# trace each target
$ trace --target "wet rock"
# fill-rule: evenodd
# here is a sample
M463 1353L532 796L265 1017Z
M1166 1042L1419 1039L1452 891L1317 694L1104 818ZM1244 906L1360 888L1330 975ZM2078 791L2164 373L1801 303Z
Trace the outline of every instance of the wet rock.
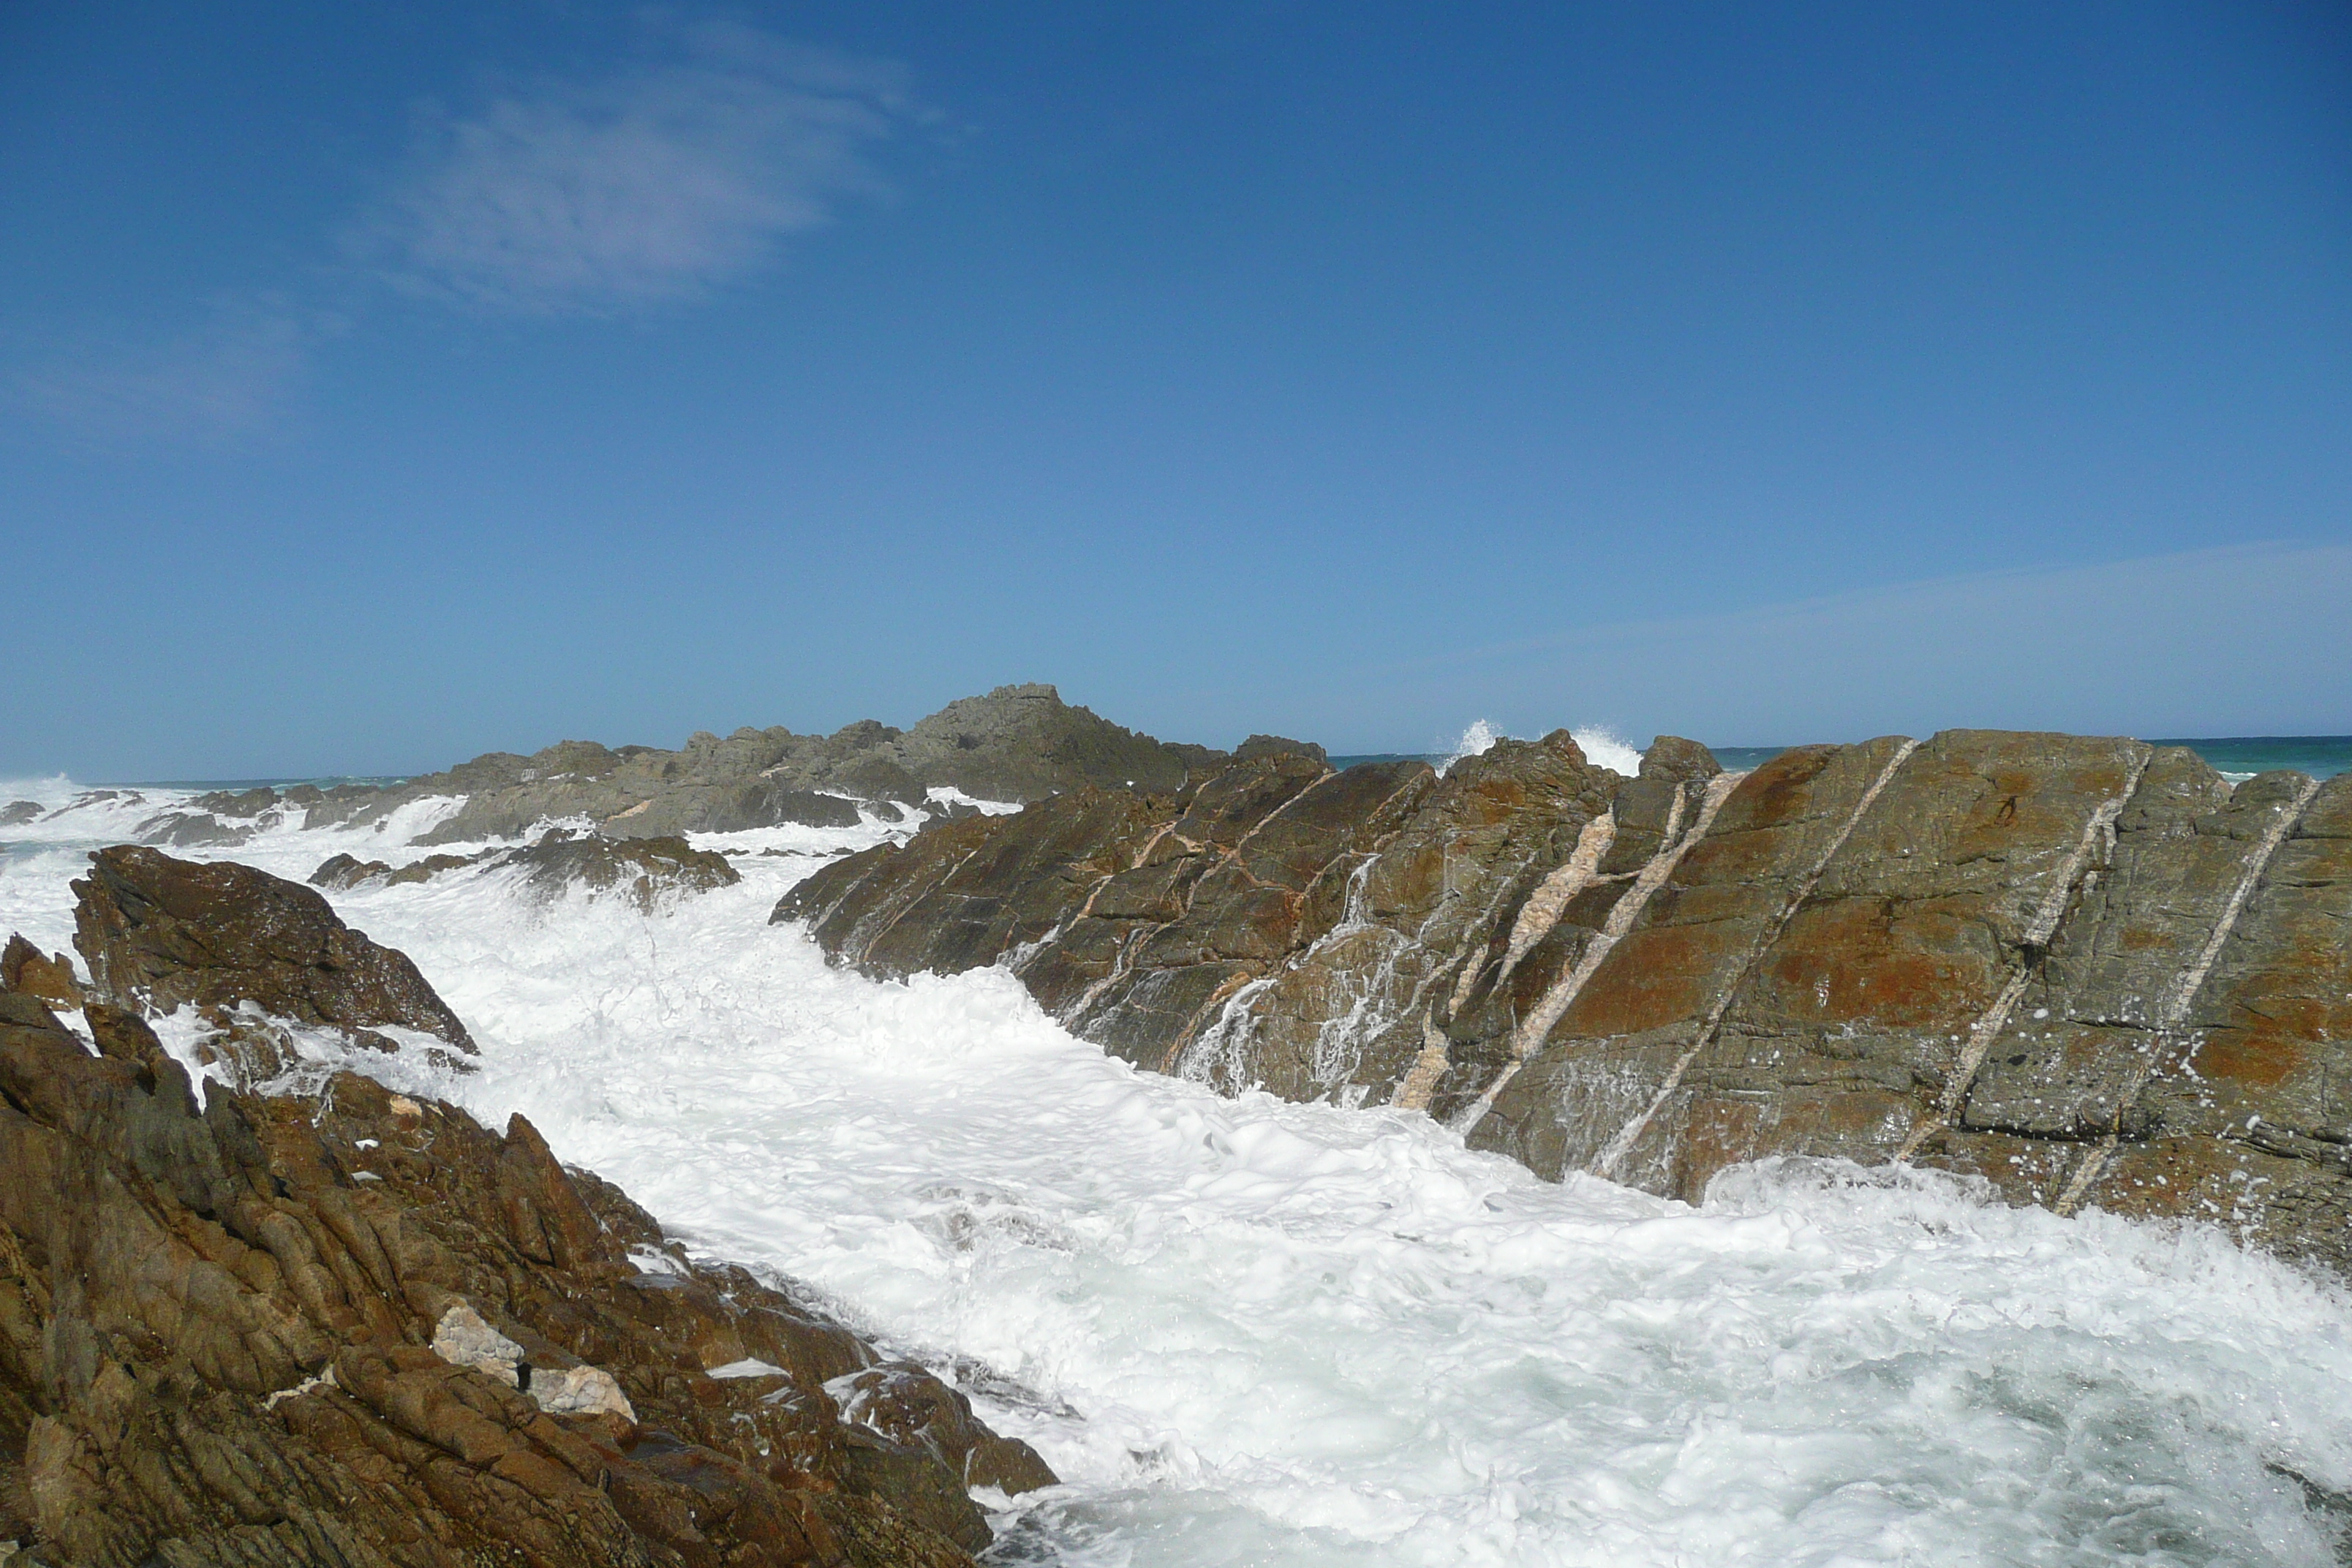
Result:
M1617 778L1591 767L1565 731L1537 742L1507 742L1440 779L1420 762L1368 764L1335 774L1316 754L1282 745L1230 763L1173 795L1087 789L1029 806L1017 816L938 825L905 846L884 846L829 865L785 896L773 918L803 921L832 955L881 975L1008 963L1044 1005L1075 1032L1138 1064L1297 1097L1390 1098L1404 1082L1454 1005L1454 983L1542 877L1572 852L1583 826L1605 807Z
M66 954L46 955L19 933L12 933L4 948L0 948L0 991L18 992L52 1005L76 1009L82 1005L82 990L69 958Z
M827 866L779 904L834 957L881 975L1003 964L1066 1026L1133 1062L1237 1089L1423 1108L1551 1178L1583 1170L1695 1200L1726 1166L1774 1154L1925 1163L1983 1176L2012 1201L2213 1218L2265 1245L2352 1270L2352 783L2270 773L2233 787L2189 752L2115 738L1958 731L1788 751L1749 774L1726 774L1704 746L1661 736L1630 781L1589 766L1565 734L1463 759L1443 780L1410 763L1328 775L1307 754L1270 744L1167 795L1101 790L1032 806L1017 819L955 823Z
M280 803L278 792L269 786L257 786L243 791L215 791L197 796L191 804L195 809L224 817L245 819L257 818Z
M346 891L373 882L393 885L420 883L441 874L481 864L486 856L431 855L396 868L382 861L362 861L345 852L331 858L315 869L308 879L309 885Z
M839 1401L844 1419L869 1427L901 1446L925 1450L969 1487L989 1487L1014 1495L1057 1484L1057 1479L1029 1445L993 1434L973 1415L970 1399L919 1365L901 1362L880 1364L835 1381L828 1389Z
M722 855L693 848L683 837L637 837L621 840L557 832L547 833L527 848L495 852L491 863L524 868L530 884L551 895L574 885L596 892L618 890L642 909L650 910L666 896L702 892L736 884L741 879Z
M0 806L0 827L21 826L37 820L43 814L44 808L37 802L26 800L17 800Z
M323 862L308 879L311 885L344 891L374 882L389 886L421 882L459 869L509 866L525 868L527 883L551 897L574 886L597 893L617 890L647 911L667 898L702 892L738 883L741 879L721 854L696 849L681 837L609 838L554 829L523 848L496 848L469 855L434 855L398 868L341 853Z
M143 1563L608 1564L965 1563L988 1530L950 1468L929 1450L845 1424L824 1385L877 1359L854 1335L736 1270L698 1268L670 1252L653 1276L632 1260L660 1241L656 1224L609 1185L563 1171L520 1118L501 1137L452 1109L346 1075L313 1102L214 1092L199 1112L175 1062L90 1056L36 1003L0 995L0 1080L13 1110L0 1121L0 1523L39 1561L131 1568ZM769 1376L714 1379L702 1367L756 1357ZM954 1405L910 1371L901 1402Z
M186 1005L224 1016L247 1002L274 1016L301 1024L331 1026L364 1037L388 1026L417 1029L468 1054L474 1049L467 1030L404 955L344 925L317 891L252 868L229 863L200 864L174 859L148 847L122 846L96 852L88 879L77 881L76 941L100 998L134 1010L163 1014Z
M236 847L251 839L255 829L248 826L225 821L206 812L173 811L162 814L141 822L133 832L142 842L180 847Z

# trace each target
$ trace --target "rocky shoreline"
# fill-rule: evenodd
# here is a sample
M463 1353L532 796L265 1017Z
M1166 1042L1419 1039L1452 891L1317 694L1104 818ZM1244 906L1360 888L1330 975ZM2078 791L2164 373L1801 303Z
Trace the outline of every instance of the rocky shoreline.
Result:
M263 1565L896 1564L964 1564L991 1537L971 1487L1017 1493L1055 1483L1035 1453L979 1423L964 1396L919 1366L889 1361L784 1282L695 1262L616 1187L558 1163L527 1120L493 1132L457 1109L337 1071L287 1093L290 1029L331 1030L362 1049L410 1031L463 1059L474 1050L463 1026L407 960L344 925L312 890L239 865L200 865L126 846L100 853L79 892L77 941L92 982L18 939L8 945L0 992L0 1538L27 1563L225 1568ZM194 1008L212 1082L197 1086L144 1019Z
M1630 780L1590 765L1566 731L1464 759L1442 776L1422 763L1368 763L1339 773L1311 753L1262 753L1169 793L1080 788L1008 817L945 824L828 865L785 896L773 919L804 923L830 957L880 977L1002 964L1072 1031L1139 1065L1238 1090L1423 1110L1552 1179L1581 1170L1691 1200L1726 1166L1774 1154L1911 1162L1981 1176L2011 1202L2216 1221L2258 1245L2352 1272L2352 780L2266 773L2234 787L2190 752L2114 738L1959 731L1788 751L1749 773L1727 773L1696 743L1662 737Z
M821 740L752 730L667 752L565 743L531 758L496 755L396 787L207 796L142 822L145 837L227 847L301 810L313 825L433 821L413 845L522 841L407 861L333 856L310 879L334 891L502 870L546 896L576 887L654 909L740 880L728 858L683 834L797 822L867 826L884 841L830 860L785 893L770 923L880 979L1002 968L1072 1033L1137 1066L1238 1092L1422 1112L1554 1181L1581 1171L1692 1201L1727 1167L1775 1155L1930 1166L1980 1179L2009 1203L2198 1220L2343 1277L2352 1264L2352 780L2265 773L2234 785L2189 751L2116 738L1971 731L1794 749L1736 773L1695 742L1659 737L1630 778L1593 764L1566 731L1433 766L1406 759L1334 769L1319 747L1259 736L1230 753L1158 742L1028 686L956 704L905 732L863 724ZM329 1031L345 1050L420 1050L465 1073L474 1041L413 963L347 926L314 889L247 867L124 845L100 850L74 892L82 966L13 938L0 955L0 1529L57 1564L952 1563L989 1543L971 1487L1017 1493L1054 1483L1036 1454L986 1429L955 1387L857 1339L789 1282L693 1262L615 1187L557 1162L526 1120L493 1132L458 1109L317 1068L303 1032Z

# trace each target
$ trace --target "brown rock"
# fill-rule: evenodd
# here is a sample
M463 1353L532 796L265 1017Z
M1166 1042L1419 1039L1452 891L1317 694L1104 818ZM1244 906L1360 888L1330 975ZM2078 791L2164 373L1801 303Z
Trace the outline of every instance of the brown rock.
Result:
M1588 768L1567 736L1502 744L1437 780L1413 763L1319 776L1311 758L1269 744L1169 798L1101 791L1000 819L957 823L828 868L780 905L835 956L885 974L1004 963L1066 1026L1129 1060L1235 1089L1423 1107L1550 1177L1582 1169L1693 1199L1727 1164L1779 1154L1924 1162L1986 1176L2011 1200L2220 1218L2256 1240L2352 1271L2352 784L2272 773L2233 788L2191 754L2125 740L1962 731L1790 751L1748 775L1725 775L1704 746L1661 736L1632 781Z
M47 1003L70 1008L82 1005L82 991L69 958L66 954L45 955L19 933L12 933L5 947L0 949L0 991L20 992Z
M401 952L378 945L338 919L320 894L242 865L182 862L149 848L124 846L96 852L89 879L77 881L76 942L90 970L93 990L118 1005L162 1014L189 1005L224 1015L248 1002L277 1016L302 1024L335 1026L361 1036L389 1025L419 1029L464 1052L474 1050L466 1029Z
M331 1563L370 1565L961 1564L989 1532L941 1453L975 1470L1018 1448L973 1422L960 1397L917 1367L894 1364L883 1396L896 1436L844 1422L825 1385L875 1363L875 1352L799 1300L738 1270L692 1266L616 1188L562 1168L525 1121L496 1135L457 1110L343 1075L315 1101L261 1099L214 1087L203 1110L136 1016L99 1004L88 1015L104 1053L94 1058L31 996L0 992L0 1536L26 1542L37 1561L100 1564ZM761 1375L712 1377L751 1363Z

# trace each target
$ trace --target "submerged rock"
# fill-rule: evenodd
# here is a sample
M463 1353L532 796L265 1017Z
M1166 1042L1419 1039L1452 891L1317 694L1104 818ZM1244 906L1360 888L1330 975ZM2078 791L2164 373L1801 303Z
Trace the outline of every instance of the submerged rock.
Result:
M1305 753L1271 744L1179 792L1076 791L1006 817L949 824L826 866L785 896L773 919L803 922L832 958L883 976L1003 964L1072 1030L1137 1063L1239 1090L1423 1108L1551 1178L1583 1170L1695 1200L1727 1165L1775 1154L1929 1163L1984 1176L2014 1201L2214 1218L2255 1241L2352 1270L2352 1111L2329 1085L2352 1076L2352 780L2269 773L2234 788L2189 752L2116 739L1957 730L1931 738L1793 749L1748 774L1725 774L1704 746L1661 737L1631 781L1590 766L1565 734L1464 758L1441 780L1418 763L1367 765L1333 776Z

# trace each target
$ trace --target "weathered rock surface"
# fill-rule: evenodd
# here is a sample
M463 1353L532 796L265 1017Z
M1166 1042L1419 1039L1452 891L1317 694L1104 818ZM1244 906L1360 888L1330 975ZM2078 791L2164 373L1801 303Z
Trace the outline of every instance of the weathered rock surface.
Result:
M19 826L37 820L44 815L44 808L37 802L19 799L0 806L0 827Z
M618 890L643 910L649 910L667 897L707 891L738 883L741 879L721 854L695 849L681 837L616 839L552 829L524 848L494 848L471 855L431 855L396 868L382 861L361 861L345 852L324 861L307 880L313 886L346 890L373 882L395 885L422 882L457 869L509 866L524 868L527 882L550 897L573 886L596 893Z
M956 1564L990 1538L965 1481L1022 1490L1054 1479L1034 1453L976 1422L963 1398L917 1366L891 1363L794 1296L735 1269L693 1265L626 1196L586 1173L564 1171L521 1117L497 1135L450 1106L403 1098L357 1075L336 1075L315 1099L270 1100L214 1087L201 1106L136 1009L176 984L163 952L150 948L126 984L86 1011L98 1056L25 992L0 991L0 1539L24 1542L32 1563L186 1568L579 1565ZM104 929L121 897L107 878L82 885L86 927ZM244 923L268 923L272 890L225 882L256 904ZM872 1422L847 1420L828 1385L843 1388Z
M1298 1097L1387 1098L1420 1066L1424 1098L1448 1069L1443 1050L1431 1058L1430 1008L1450 1003L1472 956L1485 952L1533 886L1567 857L1622 781L1588 763L1563 731L1538 742L1506 742L1439 776L1424 763L1372 763L1335 773L1317 752L1265 751L1173 795L1090 789L1059 796L1012 816L931 826L904 846L884 846L826 866L784 898L774 919L804 919L831 953L875 973L953 972L1003 961L1074 1031L1132 1062L1238 1088L1256 1084Z
M1927 1163L1982 1175L2015 1201L2214 1218L2269 1245L2352 1270L2352 783L2268 773L2234 788L2190 752L2117 739L1960 731L1790 751L1749 774L1725 774L1703 746L1661 738L1633 781L1587 766L1568 737L1502 745L1437 777L1416 763L1367 765L1336 775L1297 751L1258 753L1169 795L1098 789L1035 805L1014 817L945 825L823 868L779 905L836 959L883 975L1004 963L1070 1028L1132 1061L1234 1089L1424 1108L1550 1177L1584 1170L1694 1199L1726 1165L1776 1153Z
M465 1053L474 1049L465 1027L402 952L375 943L341 921L321 896L309 888L234 863L193 864L143 847L119 846L96 852L88 879L77 881L76 942L100 994L159 1014L187 1005L224 1016L245 1004L298 1024L332 1026L386 1046L377 1032L389 1026L420 1030Z
M22 992L45 1003L72 1008L81 1006L82 992L69 958L63 953L45 954L19 933L11 933L5 946L0 948L0 991Z
M381 821L404 804L433 797L465 796L464 805L418 840L432 844L520 836L542 822L587 817L608 838L653 837L795 824L821 826L856 826L859 802L916 808L936 786L987 800L1028 802L1087 786L1179 792L1193 770L1226 760L1205 748L1166 744L1064 703L1052 686L1026 684L959 700L904 731L865 720L827 736L796 735L785 729L740 729L727 738L698 732L680 752L566 741L530 756L491 752L447 771L381 790L339 788L307 802L307 826ZM237 834L232 809L199 802L206 826L175 827L163 816L156 830Z

